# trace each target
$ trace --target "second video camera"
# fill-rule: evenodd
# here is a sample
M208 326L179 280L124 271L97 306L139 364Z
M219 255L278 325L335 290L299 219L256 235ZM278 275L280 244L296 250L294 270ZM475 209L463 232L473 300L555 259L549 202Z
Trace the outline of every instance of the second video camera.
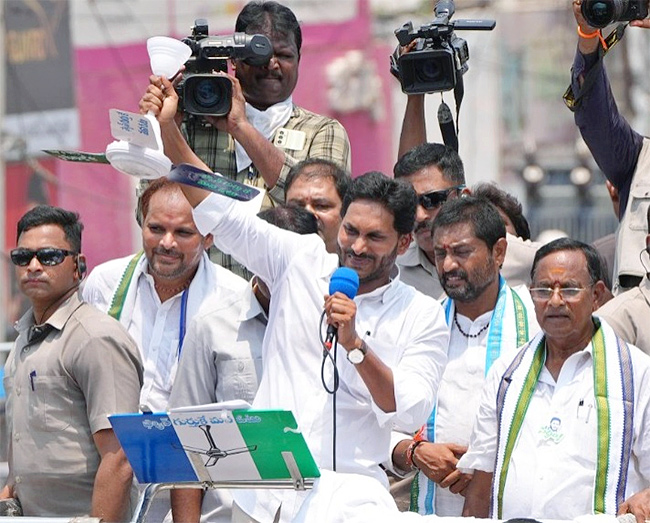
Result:
M429 24L421 26L418 30L414 30L411 22L404 24L395 34L401 46L405 46L418 39L414 49L403 54L393 61L393 71L398 75L404 94L420 94L453 90L459 77L468 70L469 49L466 41L455 34L454 30L493 30L496 24L494 20L466 20L450 21L455 11L453 0L441 0L436 3L435 10L436 18Z
M639 20L648 17L650 0L582 0L581 7L581 11L583 16L590 26L598 28L603 28L615 22L624 21Z
M179 108L187 114L202 116L224 116L231 110L232 82L228 78L217 76L212 71L227 71L227 60L233 58L240 59L249 65L260 66L267 64L274 53L269 38L260 34L251 35L244 33L235 33L231 36L208 36L208 22L204 19L197 19L192 29L192 34L182 41L192 48L192 55L186 63L182 81L176 87L179 98Z

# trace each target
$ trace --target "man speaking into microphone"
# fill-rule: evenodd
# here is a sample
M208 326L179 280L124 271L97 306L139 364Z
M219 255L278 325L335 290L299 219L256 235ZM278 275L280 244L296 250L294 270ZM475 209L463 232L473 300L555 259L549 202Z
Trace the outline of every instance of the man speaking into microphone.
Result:
M239 202L186 185L182 188L194 210L195 223L202 234L213 233L217 247L240 261L269 285L273 298L263 347L264 369L254 408L282 408L292 410L320 469L341 472L368 475L387 487L387 479L379 464L389 459L390 431L394 422L417 431L431 411L445 360L449 334L440 304L400 281L395 259L408 248L415 219L416 195L411 187L374 172L355 179L344 199L338 239L338 254L328 253L322 240L314 235L305 237L279 229L249 214ZM272 521L281 508L280 521L291 521L301 508L306 492L265 490L235 492L235 501L248 517L234 510L234 521ZM189 163L206 170L206 166L190 149L177 127L167 123L176 110L177 97L172 85L163 80L161 99L142 108L158 114L166 152L174 164ZM359 292L353 300L338 292L328 295L330 278L339 265L353 269L359 276ZM332 351L323 351L328 323L338 328L338 342ZM324 471L319 488L340 478ZM392 501L388 493L382 499ZM318 487L310 495L317 496ZM339 357L333 355L338 347Z
M430 415L446 356L449 335L441 305L400 281L395 259L410 246L418 199L412 187L373 171L354 180L345 195L341 210L342 220L338 235L338 254L328 253L323 241L314 235L303 236L279 229L249 214L243 203L184 184L181 188L193 208L195 223L201 234L213 233L215 246L231 255L268 284L272 297L263 349L264 369L254 408L282 408L292 410L319 468L373 477L387 488L388 481L379 464L390 459L390 434L393 422L415 432ZM165 153L176 166L185 162L208 171L207 166L196 156L173 121L179 99L171 83L162 78L158 86L141 106L142 111L152 111L160 122ZM273 521L281 506L281 521L291 521L300 509L305 492L265 490L235 493L236 504L254 521ZM329 280L339 265L353 269L359 276L359 292L353 300L338 292L328 295ZM338 328L338 342L332 352L323 350L327 323ZM324 473L320 483L329 480Z
M278 229L242 211L240 203L201 190L182 186L194 208L195 223L204 234L211 230L220 249L230 253L268 283L273 297L264 344L264 371L254 408L283 408L292 410L320 469L371 476L387 487L387 478L378 465L388 459L391 426L395 421L417 430L430 413L446 357L448 332L440 304L400 281L395 259L409 247L417 200L412 188L374 171L354 180L344 199L338 239L338 255L329 253L317 236L302 236ZM304 493L266 490L235 493L236 503L255 521L271 521L281 506L281 521L292 521L300 507ZM359 278L358 294L352 300L342 292L328 293L330 280L339 265L354 270ZM324 349L327 327L330 323L338 330L331 350Z

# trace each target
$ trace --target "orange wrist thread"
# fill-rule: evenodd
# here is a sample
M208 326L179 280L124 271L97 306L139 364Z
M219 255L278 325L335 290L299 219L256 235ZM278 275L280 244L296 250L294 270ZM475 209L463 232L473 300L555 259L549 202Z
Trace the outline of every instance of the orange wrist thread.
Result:
M586 33L582 30L580 26L577 26L577 31L579 36L586 39L590 39L599 38L601 44L604 49L607 49L607 45L605 40L600 29L597 30L592 33Z

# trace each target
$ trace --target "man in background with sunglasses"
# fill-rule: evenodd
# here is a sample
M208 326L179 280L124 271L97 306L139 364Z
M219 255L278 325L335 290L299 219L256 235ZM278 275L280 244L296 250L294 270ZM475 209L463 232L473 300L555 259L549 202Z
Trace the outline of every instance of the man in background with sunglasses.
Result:
M421 292L437 299L445 295L436 273L431 227L441 205L449 198L454 198L469 192L465 185L464 167L460 158L454 150L441 144L433 143L425 143L415 147L402 156L394 167L394 177L405 181L413 187L418 197L414 235L415 241L411 243L407 252L396 260L400 270L400 278L406 283L413 286Z
M16 324L19 335L5 365L8 428L10 437L8 482L0 494L2 498L14 497L20 501L24 515L34 516L63 517L90 515L108 521L126 521L131 510L130 497L132 471L107 418L112 413L137 411L139 392L142 382L142 365L137 347L124 328L116 321L81 301L78 290L85 271L85 260L80 251L82 226L77 214L56 207L39 206L24 214L17 226L17 248L11 251L11 260L15 267L20 289L33 305Z
M423 143L414 147L402 156L394 167L394 176L412 185L418 196L418 205L414 232L415 240L404 255L398 257L397 263L400 268L402 281L413 286L421 292L435 298L441 298L445 294L437 278L431 233L431 227L441 205L450 198L455 198L472 192L466 187L463 163L456 151L442 144L434 143ZM502 274L510 286L529 283L529 271L538 245L513 235L507 234L508 252L502 268Z
M593 316L605 288L600 257L592 246L563 237L541 247L534 258L530 292L542 331L514 355L505 355L494 363L487 378L468 450L456 466L465 472L475 472L467 490L463 515L506 520L519 517L570 520L585 514L634 514L639 522L650 520L650 437L647 424L650 414L650 357L623 341L606 322Z

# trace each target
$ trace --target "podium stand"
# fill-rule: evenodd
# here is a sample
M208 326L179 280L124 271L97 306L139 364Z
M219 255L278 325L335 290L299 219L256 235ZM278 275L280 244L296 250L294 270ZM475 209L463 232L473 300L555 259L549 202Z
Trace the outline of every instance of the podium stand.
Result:
M173 410L168 413L120 414L108 417L139 482L147 485L140 497L133 522L143 522L155 497L160 491L178 488L215 489L219 488L240 489L290 489L303 490L311 488L320 473L291 412L278 410L229 409L223 403Z

